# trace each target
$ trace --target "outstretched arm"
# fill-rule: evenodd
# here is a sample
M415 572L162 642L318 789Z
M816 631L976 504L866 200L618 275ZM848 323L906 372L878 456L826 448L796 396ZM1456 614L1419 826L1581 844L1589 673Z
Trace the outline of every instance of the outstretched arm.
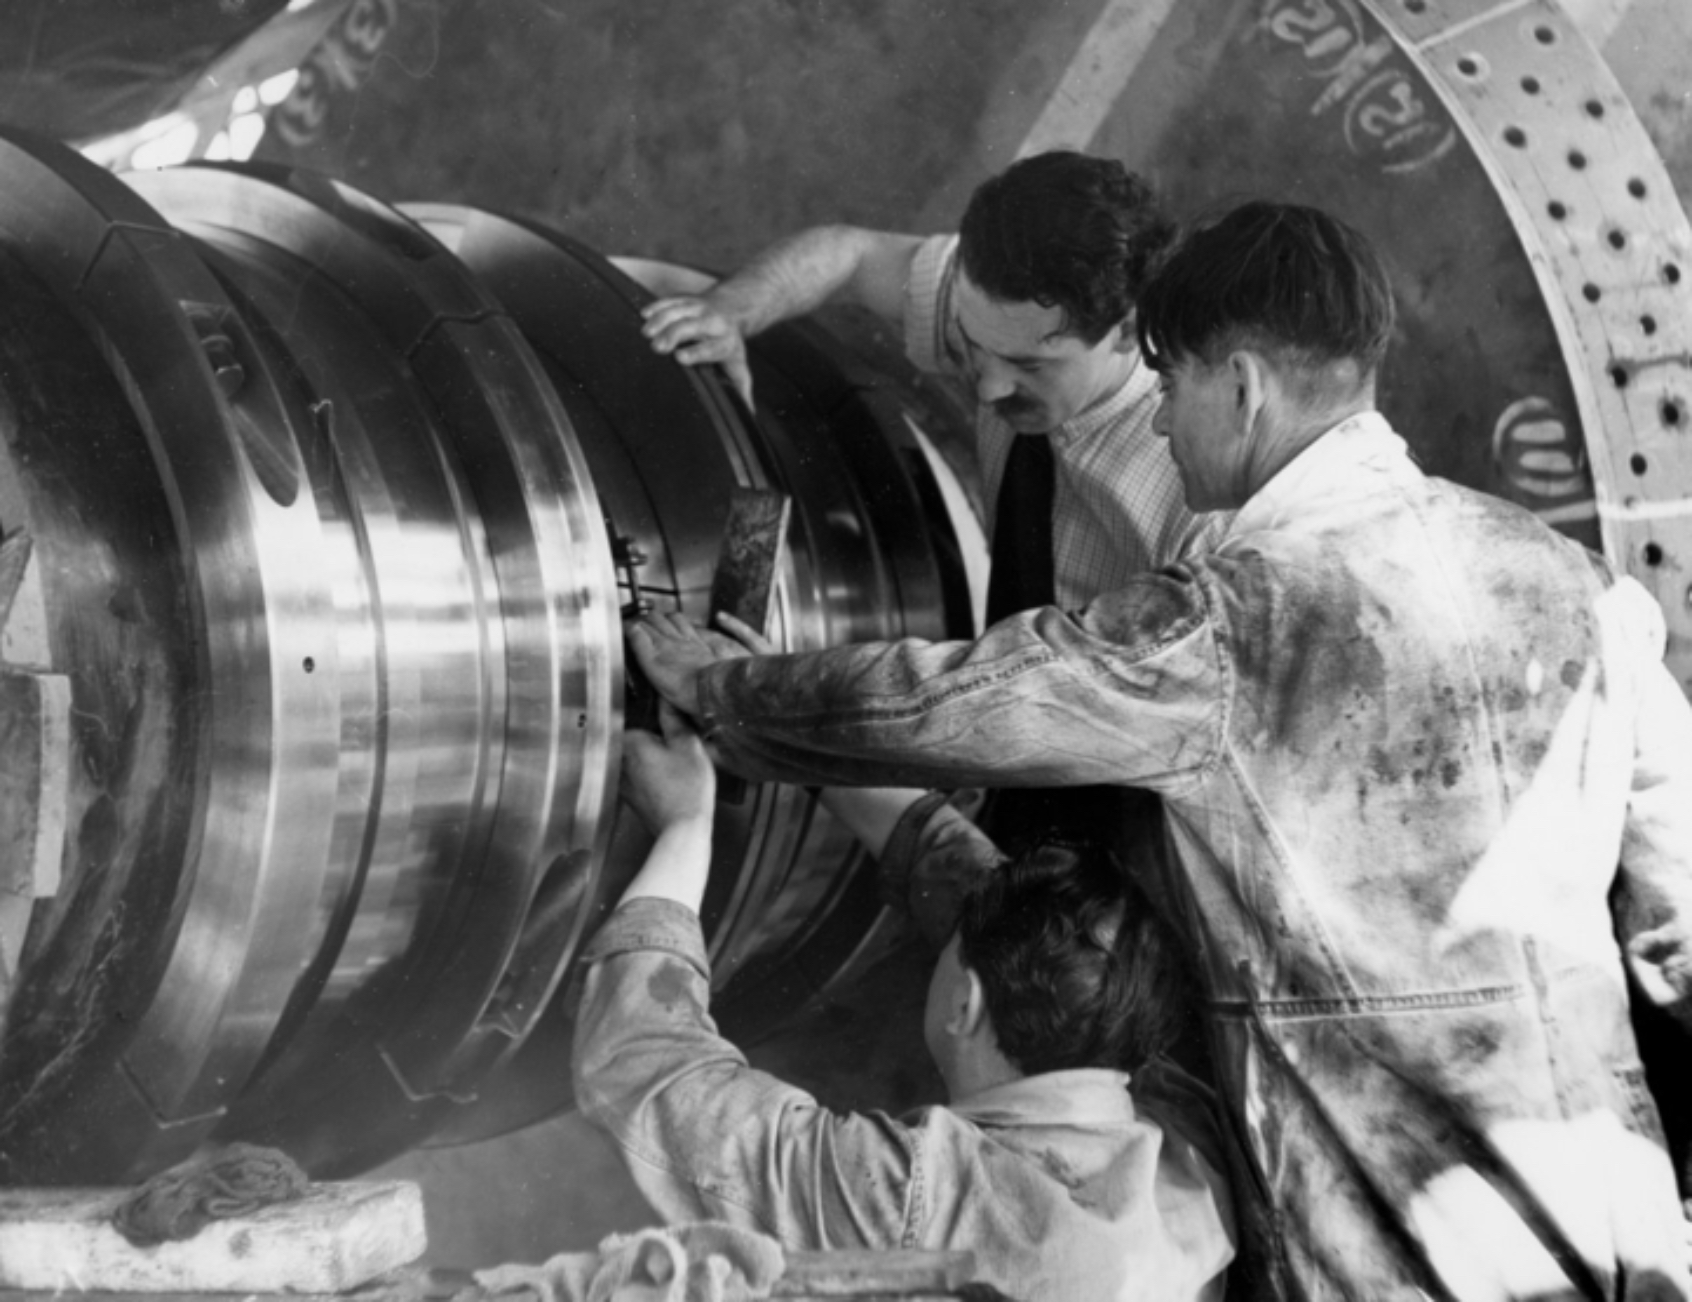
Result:
M646 334L657 352L672 355L685 365L721 363L743 398L752 405L751 379L745 352L745 340L772 325L806 313L834 300L856 303L895 323L901 318L905 286L919 237L842 225L812 227L779 241L702 295L662 298L644 308Z
M666 701L660 703L661 736L635 729L625 733L621 793L656 838L643 866L625 890L621 903L648 897L673 901L697 913L702 902L710 865L715 794L715 772L700 737L681 713Z
M633 731L626 735L622 794L657 837L645 864L580 960L586 976L577 1015L573 1061L574 1096L584 1115L624 1151L631 1174L656 1210L671 1224L717 1218L775 1235L790 1249L895 1248L904 1243L920 1181L913 1179L916 1151L906 1128L882 1117L836 1116L801 1090L749 1068L742 1053L719 1035L707 1011L710 977L698 912L709 866L714 782L702 744L680 713L666 703L661 709L662 736Z

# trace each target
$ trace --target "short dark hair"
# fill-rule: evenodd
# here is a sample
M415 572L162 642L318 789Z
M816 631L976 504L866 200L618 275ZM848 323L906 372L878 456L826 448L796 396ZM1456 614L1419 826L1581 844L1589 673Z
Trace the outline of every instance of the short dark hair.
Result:
M1148 183L1116 161L1068 151L1051 151L1020 160L976 188L960 223L959 255L964 272L987 295L1003 302L1030 302L1062 310L1065 330L1092 346L1114 326L1125 324L1155 263L1173 238L1175 226L1164 214Z
M1173 1045L1191 1008L1189 977L1174 939L1142 891L1108 851L1097 846L1047 842L1013 857L962 902L958 925L960 958L981 982L1001 1053L1025 1075L1087 1066L1132 1071Z
M1142 293L1137 325L1142 352L1151 366L1161 372L1189 357L1211 366L1237 347L1255 347L1280 363L1308 370L1350 360L1367 376L1380 366L1396 320L1390 280L1379 254L1362 234L1330 214L1305 206L1254 200L1197 225L1180 239Z

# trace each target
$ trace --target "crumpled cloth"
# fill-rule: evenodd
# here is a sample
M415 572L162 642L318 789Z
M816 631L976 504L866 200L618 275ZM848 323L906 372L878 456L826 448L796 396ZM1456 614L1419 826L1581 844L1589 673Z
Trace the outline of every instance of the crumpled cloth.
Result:
M147 1180L113 1210L110 1223L134 1246L145 1247L193 1237L209 1222L243 1215L269 1205L295 1200L304 1194L311 1183L302 1169L281 1150L238 1143L200 1153Z
M561 1253L539 1266L507 1265L474 1272L477 1289L458 1294L455 1302L477 1299L533 1297L539 1302L745 1302L766 1297L785 1269L785 1255L778 1241L768 1236L719 1222L703 1222L660 1229L647 1229L606 1238L595 1253Z

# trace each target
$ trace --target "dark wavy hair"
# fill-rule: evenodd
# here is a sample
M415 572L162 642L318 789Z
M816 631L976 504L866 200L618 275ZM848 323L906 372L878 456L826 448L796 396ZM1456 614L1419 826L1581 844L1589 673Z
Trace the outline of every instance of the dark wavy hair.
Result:
M961 959L980 979L1000 1050L1024 1075L1079 1067L1101 1067L1130 1071L1173 1046L1191 1009L1191 981L1174 939L1138 886L1106 849L1047 841L1015 856L963 902L958 925Z
M1253 200L1194 227L1179 240L1141 295L1137 325L1143 355L1160 373L1187 357L1212 365L1237 347L1250 346L1273 356L1279 363L1307 370L1345 361L1355 362L1366 376L1383 360L1394 327L1395 309L1388 273L1378 253L1362 234L1330 214L1305 206Z
M1115 325L1125 324L1152 269L1174 236L1175 225L1165 216L1146 182L1116 161L1068 151L1054 151L1022 159L976 188L960 223L959 253L964 273L988 296L1006 302L1030 302L1062 310L1065 330L1092 346Z

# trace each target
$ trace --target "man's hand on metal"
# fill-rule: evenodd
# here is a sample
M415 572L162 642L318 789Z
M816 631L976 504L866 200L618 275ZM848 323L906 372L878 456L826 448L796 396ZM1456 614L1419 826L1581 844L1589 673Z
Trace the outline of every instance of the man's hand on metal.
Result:
M716 623L736 642L752 655L768 655L779 654L779 648L766 636L735 616L723 612L716 615Z
M721 364L727 376L749 409L753 407L752 382L741 325L708 296L685 296L660 299L643 308L643 331L657 353L672 355L680 362L690 366L711 363Z
M747 656L751 652L729 637L700 627L680 613L652 612L629 624L626 639L647 679L662 697L684 713L695 716L699 713L697 685L700 672L719 661Z
M694 820L710 821L715 806L715 771L699 735L687 718L666 701L659 704L662 736L639 730L629 732L624 739L621 794L654 835L678 823Z

